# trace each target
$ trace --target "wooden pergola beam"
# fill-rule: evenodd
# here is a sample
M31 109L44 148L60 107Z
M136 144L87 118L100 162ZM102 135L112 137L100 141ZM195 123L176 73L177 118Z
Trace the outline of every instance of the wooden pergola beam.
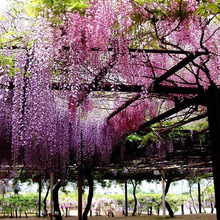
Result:
M192 105L199 104L201 97L199 96L197 96L191 99L187 99L184 101L180 103L175 107L163 113L149 121L146 122L139 126L138 131L140 131L160 121L180 111Z
M101 87L97 88L92 88L92 91L102 91L111 92L113 87L115 87L115 91L120 92L138 93L140 93L142 92L142 86L140 85L135 85L117 84L113 86L110 84L106 84Z
M200 94L202 92L200 88L192 87L175 87L167 86L163 86L159 84L155 84L157 85L154 85L152 90L148 91L152 93L169 94Z
M173 50L157 49L146 49L132 48L128 48L129 52L132 53L138 52L141 53L145 52L146 53L150 53L167 54L183 54L187 55L193 53L190 51L177 50ZM198 53L198 55L207 55L207 52L201 51L199 51L195 53ZM93 51L96 51L101 52L102 50L94 48L90 49ZM114 48L108 48L108 51L114 51Z
M160 133L162 133L169 132L172 127L172 129L186 124L193 122L204 118L207 117L207 114L201 114L203 115L198 115L189 119L188 120L177 123L173 126L171 124L171 128L169 128L161 130Z
M149 93L153 93L176 94L198 94L202 91L198 88L182 87L174 87L158 85L155 85L153 89L154 90L149 90ZM142 90L143 86L141 85L133 85L117 84L113 87L115 87L116 91L121 92L140 93L144 90ZM100 91L111 92L112 90L112 86L110 83L106 83L106 84L100 87L92 87L90 88L81 86L81 91ZM53 82L51 86L51 89L54 90L70 90L70 86L67 86L62 83L58 82ZM4 88L13 89L14 87L14 85L11 81L8 86L1 84L0 85L0 89Z
M182 60L176 65L174 66L166 72L161 76L156 79L153 83L153 90L148 92L155 93L164 93L169 94L167 93L182 94L198 94L202 91L198 88L184 87L175 87L161 86L160 83L165 80L176 72L181 69L196 58L201 55L206 55L209 53L205 52L200 52L192 53L188 51L169 51L153 50L141 50L142 52L161 53L177 53L188 54L188 56ZM127 107L135 101L137 100L135 97L134 98L130 100L125 103L115 111L109 115L108 119L112 118L114 116ZM132 52L139 52L139 50L130 49L129 51ZM123 91L123 87L119 87L122 89ZM138 89L139 90L141 90L141 88ZM136 92L137 90L137 88L136 87ZM138 99L140 95L136 95L139 96Z
M117 114L123 110L131 104L140 98L141 96L142 95L138 94L136 95L130 99L128 100L122 105L113 112L108 116L107 120L109 120Z
M167 87L158 85L154 91L154 93L164 93L185 94L198 94L201 92L199 88L178 87ZM137 100L141 97L141 94L137 94L137 95L133 97L120 106L120 107L110 114L107 119L109 120L110 119L123 110L131 104ZM132 86L128 85L124 86L123 85L118 87L121 89L118 91L123 92L141 92L142 88L141 86ZM109 87L106 87L102 90L106 91L110 91L106 89Z
M155 80L153 83L155 85L156 85L162 82L168 78L179 70L186 66L189 63L199 56L202 55L206 55L209 53L205 52L198 52L194 53L191 53L179 62L179 63L175 65L167 71L162 75L156 79Z
M144 53L142 52L148 53L152 53L169 54L183 54L187 55L193 52L189 51L179 50L159 49L148 49L132 48L128 48L129 52L133 53L135 52ZM0 46L0 50L13 50L18 49L25 50L29 49L28 47L15 45L10 46L4 45L3 44ZM99 48L92 48L89 50L94 51L101 52L104 51L99 49ZM200 55L207 55L207 52L202 51L198 51L195 53L198 53ZM115 50L113 49L115 48L111 48L111 47L106 50L110 52ZM63 49L66 50L70 50L70 47L64 46ZM46 47L45 49L47 49Z

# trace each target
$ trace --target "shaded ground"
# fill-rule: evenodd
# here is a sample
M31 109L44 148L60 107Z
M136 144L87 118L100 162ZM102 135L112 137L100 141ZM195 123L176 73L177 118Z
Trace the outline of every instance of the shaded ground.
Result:
M165 219L169 219L178 220L216 220L216 215L214 214L194 214L192 215L176 216L173 218L166 217ZM117 216L119 217L110 218L115 220L119 219L120 220L123 218L123 219L132 220L160 220L164 219L162 216L131 216L127 217L121 216ZM88 219L93 220L93 219L95 220L110 219L109 217L105 216L93 216L95 217L91 217ZM77 220L77 218L72 219L75 220Z
M100 216L97 216L89 217L89 220L100 220L105 219L120 220L124 219L129 220L160 220L164 219L162 216L148 216L144 215L138 216L127 216L129 217L119 216L111 217L111 218L104 215ZM171 219L175 220L216 220L216 215L214 214L191 214L193 215L175 216L174 218ZM28 216L28 220L40 220L38 219L46 220L50 220L50 218L39 218L30 216L29 218ZM73 217L63 218L63 220L75 220L79 219L75 216ZM3 220L12 220L12 218L8 218L2 217L0 217L5 219ZM165 219L170 219L172 218L166 217ZM23 220L27 218L23 217L22 217ZM17 218L13 218L14 220ZM52 219L55 220L55 218Z

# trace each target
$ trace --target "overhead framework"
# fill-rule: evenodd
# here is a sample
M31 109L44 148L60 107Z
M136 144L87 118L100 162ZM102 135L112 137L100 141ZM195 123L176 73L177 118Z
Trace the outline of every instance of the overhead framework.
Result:
M148 50L150 51L145 50L145 52L162 53L167 53L167 54L171 53L187 54L187 56L177 64L168 70L162 75L154 80L152 84L151 88L148 93L157 94L160 96L166 94L166 95L171 94L187 94L198 95L202 93L201 89L196 87L183 87L165 86L161 85L163 81L164 81L171 76L191 62L199 56L209 54L206 52L196 52L195 54L185 51L172 51L156 50L158 51L152 50ZM192 99L194 100L187 100L182 103L179 104L179 106L172 110L154 119L150 122L147 122L144 124L140 126L140 130L163 119L167 117L168 116L188 107L193 104L199 104L199 99L201 103L202 102L202 98L198 96L199 97ZM130 90L132 92L138 92L139 94L136 95L129 100L108 116L108 119L112 118L113 116L117 114L124 109L141 97L140 92L141 92L141 86L137 86L133 85ZM120 91L129 91L127 90L123 90L123 89ZM119 88L123 88L123 84L122 87ZM149 125L147 123L149 123L151 123Z
M150 126L175 114L191 106L196 106L203 103L203 92L200 88L189 86L190 87L171 86L163 85L163 82L167 82L168 78L175 74L187 65L198 57L203 55L207 55L207 52L197 52L193 53L189 51L166 50L140 49L131 49L130 47L129 52L132 53L141 53L164 54L176 54L185 55L185 58L183 58L176 64L157 78L153 79L152 83L148 92L148 96L166 97L172 94L176 95L179 94L183 94L192 95L192 98L186 98L182 101L179 101L173 108L166 111L139 126L138 132L145 130L149 130ZM125 83L121 84L116 83L112 84L109 82L105 81L100 84L100 83L105 77L108 72L112 67L110 64L109 66L103 67L89 83L86 87L80 84L82 92L85 92L79 101L79 105L92 92L104 91L108 93L112 93L112 88L115 87L115 92L120 94L124 94L124 103L116 109L112 111L110 106L107 110L107 121L114 117L119 113L134 103L142 97L143 85L139 85L135 84L130 85ZM51 89L56 90L70 90L71 85L61 82L57 81L52 83ZM182 124L197 120L207 116L208 115L196 115L193 119L191 118L182 123ZM15 46L7 49L11 50L15 50L26 49ZM13 82L11 82L7 88L11 89L15 88ZM111 52L114 50L110 47L107 51ZM99 52L98 48L92 50ZM1 85L2 89L6 85ZM69 50L69 47L64 49ZM100 107L96 106L98 108Z
M177 180L183 178L193 170L196 170L200 172L205 171L212 166L212 161L209 143L205 144L198 143L199 134L197 134L197 138L193 138L194 134L189 131L182 131L189 133L193 140L189 140L184 144L178 143L173 146L174 150L167 154L163 154L163 152L153 152L149 155L148 149L145 147L132 146L132 144L125 146L125 151L124 160L121 160L120 154L118 151L114 152L110 160L110 165L103 167L95 167L93 173L102 173L102 178L113 179L124 179L131 178L139 180L148 179L155 179L159 178L154 175L154 171L157 170L165 172L166 178L172 173L172 179ZM167 118L191 106L196 106L203 103L203 93L199 88L193 87L186 87L164 86L162 82L167 81L167 79L199 56L208 54L204 52L198 52L194 54L189 52L175 51L144 50L145 53L152 53L183 54L187 56L159 77L153 80L152 84L149 91L149 95L160 97L161 95L167 97L170 93L177 94L192 94L192 98L186 98L176 103L175 107L159 115L139 126L137 131L140 132L145 130L152 131L150 126ZM104 67L86 87L80 87L85 93L79 102L79 105L88 97L91 92L104 91L111 92L113 86L117 87L115 91L119 93L125 93L129 94L127 99L124 98L125 102L115 110L108 109L107 120L109 120L134 103L142 97L143 85L113 84L106 82L100 86L99 82L103 79L108 72L108 68ZM52 89L57 90L70 89L69 85L65 85L60 82L54 82L51 86ZM207 116L204 113L203 115L198 115L182 122L178 124L180 125L205 117ZM162 127L159 131L159 135L165 134L167 131ZM130 49L130 52L142 52L144 51ZM83 183L79 173L79 185ZM12 82L8 88L13 88L14 86ZM79 206L79 213L82 213L81 206ZM81 189L79 186L79 196L81 195ZM82 203L80 196L79 200L79 204Z

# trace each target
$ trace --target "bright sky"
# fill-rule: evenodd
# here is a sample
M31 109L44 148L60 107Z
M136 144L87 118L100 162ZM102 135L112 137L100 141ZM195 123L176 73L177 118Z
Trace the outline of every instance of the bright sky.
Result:
M0 11L1 11L7 6L8 2L7 0L0 0Z

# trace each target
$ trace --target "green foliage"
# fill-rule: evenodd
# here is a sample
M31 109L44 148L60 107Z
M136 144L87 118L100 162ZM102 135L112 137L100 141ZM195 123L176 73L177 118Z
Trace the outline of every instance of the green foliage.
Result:
M195 183L201 182L199 181L203 179L208 179L212 176L212 172L208 170L210 169L208 167L206 171L205 168L203 171L195 169L193 169L189 175L187 177L189 185L193 185Z
M35 213L37 208L38 194L34 194L30 193L31 194L18 195L14 195L10 197L3 198L0 194L0 207L5 213L9 215L16 207L19 213L24 212L30 213L31 212ZM137 198L140 205L138 208L139 210L146 211L146 206L152 206L154 212L157 212L158 208L161 208L161 193L156 194L151 192L145 194L143 191L136 193ZM121 208L124 204L124 194L108 195L104 194L95 194L93 200L93 201L100 202L102 208L110 207L114 209L115 208ZM189 194L171 194L167 193L166 200L170 204L173 211L177 212L181 205L187 204L190 200ZM68 193L68 194L60 192L59 195L59 200L60 204L67 203L73 208L77 208L78 195L77 192L73 193ZM214 204L214 189L213 184L206 188L202 196L202 201L213 202ZM134 205L134 199L132 194L128 194L128 207L132 209ZM87 194L83 194L83 202L87 202ZM196 199L197 194L193 195Z
M116 184L116 181L112 180L104 180L99 177L98 178L98 179L95 185L99 185L103 188L109 188L114 184Z
M16 72L20 72L22 75L22 71L19 68L15 67L15 57L11 56L7 56L2 54L0 54L0 65L5 68L6 66L9 73L10 78L11 77L15 75Z
M69 7L68 6L68 11L78 11L82 14L84 14L86 9L90 6L89 5L85 3L82 2L82 1L78 1L76 2Z
M133 194L133 187L130 187L128 190L128 194ZM142 191L138 186L136 189L136 194L143 192Z
M138 201L142 204L143 208L143 210L147 210L145 209L145 205L152 206L152 207L155 211L156 212L159 207L160 209L161 203L161 194L149 193L144 193L146 194L141 193L139 194L137 194ZM176 212L178 211L181 205L190 200L190 197L187 195L168 194L167 194L166 199L166 201L170 204L173 211Z
M19 195L15 194L15 195L8 197L2 198L4 197L0 197L0 206L2 209L6 214L10 214L13 210L17 209L19 213L24 212L29 212L32 210L36 210L36 203L38 196L37 194L29 194Z
M214 14L216 15L217 14L220 12L220 1L218 0L215 2L209 3L209 1L203 1L204 3L203 5L199 6L197 10L196 11L197 14L202 17L206 17L206 18L211 15Z
M48 10L46 14L48 17L53 18L53 21L59 22L56 19L60 18L60 14L64 13L68 11L79 11L80 13L84 13L85 11L89 6L86 2L87 1L77 0L64 0L66 1L60 0L29 0L25 5L25 9L28 15L31 16L38 16L40 12L44 11L44 14L46 9ZM50 13L54 15L56 17L53 17L49 15Z
M142 16L140 14L136 13L134 13L132 17L133 18L131 19L137 23L141 22L142 20Z
M7 45L7 47L8 47L16 45L21 42L22 38L22 33L15 28L10 27L7 29L5 28L2 32L0 36L0 48L2 48ZM5 18L6 19L2 19L3 21L3 23L7 24L7 22L11 22L10 20ZM15 16L17 16L16 12L14 15Z
M148 1L145 0L135 0L139 5L143 5Z
M157 209L161 207L161 194L149 193L139 192L135 195L137 195L138 202L140 203L140 207L138 207L139 210L146 211L146 207L151 205L155 212L157 212ZM110 194L95 194L93 200L94 201L99 202L102 206L102 208L106 208L106 206L113 208L113 203L115 208L120 208L123 206L124 202L124 194L108 195ZM167 194L166 199L170 204L174 212L178 211L179 207L190 200L190 197L187 195L176 195ZM71 201L72 204L77 203L77 193L73 194L70 194L67 196L62 193L60 193L59 198L60 204L61 204L66 201ZM134 206L134 199L132 194L128 194L128 207L132 209ZM83 195L83 201L86 202L87 194ZM111 201L111 204L107 202L107 201Z
M136 143L140 148L143 147L152 142L154 142L158 141L158 136L156 132L153 131L145 134L140 134L134 133L128 136L127 135L127 140L133 143Z
M209 185L202 194L202 199L204 202L204 200L214 203L215 201L215 194L214 185L212 184L213 185Z
M135 134L132 134L128 136L127 135L127 140L131 142L135 142L142 141L143 138L139 135L137 133L133 133Z
M146 134L145 134L140 145L139 146L139 147L143 147L152 142L157 142L158 141L158 137L156 133L154 132L150 132Z
M184 139L188 138L192 135L189 133L184 133L178 130L172 130L172 131L168 133L168 135L172 140L175 144L177 141L177 143L182 139L180 138Z
M136 2L140 5L144 5L146 3L153 3L156 1L154 0L135 0L135 2ZM165 0L158 0L158 3L164 3L167 1ZM170 0L168 0L168 1L169 1Z
M201 121L196 124L199 130L201 130L201 131L209 128L208 120L204 121L202 121L201 123Z

